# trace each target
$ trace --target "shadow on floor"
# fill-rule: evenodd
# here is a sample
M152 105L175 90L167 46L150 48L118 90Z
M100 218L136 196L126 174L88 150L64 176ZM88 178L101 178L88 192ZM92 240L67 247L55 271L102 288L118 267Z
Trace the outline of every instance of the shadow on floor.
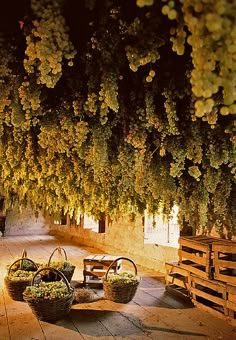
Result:
M166 333L171 335L175 334L185 336L199 336L206 337L207 335L202 333L180 330L173 330L175 329L147 325L143 324L141 320L137 317L131 314L127 313L121 313L116 311L106 310L86 310L72 309L68 317L74 326L81 335L92 336L92 337L113 336L127 337L135 338L135 336L147 336L154 331L159 332ZM56 325L60 326L61 321L57 321ZM63 327L65 327L65 322L63 322Z
M110 336L133 336L141 334L144 335L148 332L144 330L139 318L133 316L126 313L122 313L114 311L108 310L98 310L72 309L68 317L72 322L73 324L82 335L86 335L95 337ZM55 324L59 325L60 321Z

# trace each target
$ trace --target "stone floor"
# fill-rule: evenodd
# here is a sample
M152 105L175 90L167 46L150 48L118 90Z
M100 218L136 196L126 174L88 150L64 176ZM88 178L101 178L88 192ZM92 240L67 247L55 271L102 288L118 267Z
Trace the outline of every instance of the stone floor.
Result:
M89 303L74 303L68 316L54 323L39 321L32 313L27 303L12 300L8 295L4 283L4 278L7 272L6 265L12 263L14 259L22 254L23 249L26 249L28 256L36 262L46 262L54 249L60 245L66 250L69 261L77 266L71 284L75 286L83 280L83 259L88 255L102 253L98 249L86 247L70 242L57 239L51 236L41 235L37 236L9 236L5 238L0 238L0 340L69 340L80 339L131 339L135 340L148 339L158 340L181 339L198 340L202 339L223 340L236 340L236 329L224 321L213 316L207 312L194 307L189 303L179 300L165 291L163 274L138 266L138 274L141 278L137 292L133 300L127 304L116 303L103 299L103 289L94 290L98 298Z

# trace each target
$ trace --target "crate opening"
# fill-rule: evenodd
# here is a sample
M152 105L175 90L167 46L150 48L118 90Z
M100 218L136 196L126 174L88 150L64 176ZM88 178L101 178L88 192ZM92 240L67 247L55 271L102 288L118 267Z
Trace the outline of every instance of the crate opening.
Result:
M198 255L203 257L205 254L206 253L200 250L198 250L188 246L184 246L184 244L181 249L186 252L191 253L193 253L198 254Z
M182 261L182 264L194 267L205 272L206 268L204 265L201 265L194 262L190 260L186 260Z
M199 284L197 284L196 283L195 288L201 291L203 291L203 292L216 297L222 298L222 293L220 293L208 287L203 286Z
M216 304L216 303L199 296L196 296L196 301L206 306L207 307L208 307L221 313L224 314L224 308L220 305Z

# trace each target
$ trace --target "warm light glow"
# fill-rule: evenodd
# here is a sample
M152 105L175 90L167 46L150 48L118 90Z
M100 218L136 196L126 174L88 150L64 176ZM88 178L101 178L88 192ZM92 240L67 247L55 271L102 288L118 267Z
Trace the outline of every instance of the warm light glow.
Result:
M86 215L84 215L84 228L87 229L91 229L96 232L98 232L99 225L98 221L94 220L93 217Z
M144 244L160 244L165 245L165 244L174 246L178 246L178 239L180 235L180 231L177 220L178 211L178 207L174 206L171 213L171 217L169 221L165 221L164 217L161 213L155 216L154 220L152 216L148 215L147 210L145 211L144 222Z

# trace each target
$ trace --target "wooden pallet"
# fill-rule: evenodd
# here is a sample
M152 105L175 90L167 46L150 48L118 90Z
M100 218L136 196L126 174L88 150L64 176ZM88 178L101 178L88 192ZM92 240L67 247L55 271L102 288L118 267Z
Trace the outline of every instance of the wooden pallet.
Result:
M166 272L165 278L166 288L165 286L166 290L167 291L173 295L188 302L190 302L190 295L189 291L190 287L190 272L182 268L175 262L167 262L166 264L165 262Z
M207 279L213 279L213 269L214 271L213 262L213 258L212 245L220 241L222 239L212 237L204 236L184 236L179 238L179 252L178 250L179 258L179 265L183 268L200 277Z
M200 278L192 274L191 273L190 279L191 277L191 287L190 289L191 299L194 305L205 310L218 317L225 319L228 314L226 284L218 281Z
M104 254L97 254L95 255L90 255L86 257L83 261L84 268L83 273L84 278L83 285L89 284L87 285L91 286L101 288L103 284L102 283L102 278L106 273L108 268L112 263L115 260L121 256L116 256ZM120 268L120 264L118 260L112 267L108 273L112 273L117 272Z
M228 320L232 325L236 326L236 285L227 284L227 300L228 316Z
M236 242L234 241L225 240L218 243L213 244L214 258L213 262L215 270L214 277L217 281L218 280L236 285Z
M166 285L174 284L175 285L179 287L181 287L188 290L190 287L190 272L182 268L175 262L168 262L165 264L166 272L165 279Z

